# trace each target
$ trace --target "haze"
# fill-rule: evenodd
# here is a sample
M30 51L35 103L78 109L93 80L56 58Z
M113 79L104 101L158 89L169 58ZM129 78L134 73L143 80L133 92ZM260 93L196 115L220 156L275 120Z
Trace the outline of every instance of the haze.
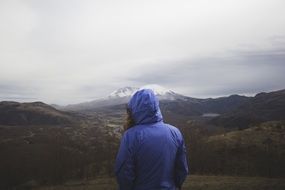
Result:
M158 84L182 94L194 97L214 97L235 94L253 94L263 91L271 91L285 88L285 0L189 0L146 0L142 1L134 0L130 1L122 0L48 0L0 0L0 100L29 101L43 101L49 103L66 104L87 101L107 95L117 88L128 86L135 86L139 87L148 84Z

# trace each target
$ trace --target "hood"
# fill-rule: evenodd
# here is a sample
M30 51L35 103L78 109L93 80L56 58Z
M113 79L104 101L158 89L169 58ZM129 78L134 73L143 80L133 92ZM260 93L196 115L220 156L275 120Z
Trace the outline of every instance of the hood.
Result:
M131 113L136 125L139 124L145 124L158 122L163 120L162 115L159 106L159 102L153 91L150 89L143 89L138 91L131 97L131 98L128 104L128 108L130 109Z

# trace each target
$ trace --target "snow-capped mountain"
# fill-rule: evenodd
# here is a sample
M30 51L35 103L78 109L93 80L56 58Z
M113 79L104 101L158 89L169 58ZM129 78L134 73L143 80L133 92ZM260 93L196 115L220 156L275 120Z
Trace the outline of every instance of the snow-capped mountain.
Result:
M176 93L169 89L168 89L156 84L149 84L151 85L147 85L140 87L142 88L132 87L128 87L120 88L111 93L111 94L107 97L112 99L115 98L131 97L136 91L144 89L149 89L153 90L156 96L158 96L159 99L167 100L171 100L180 99L185 96Z
M126 104L134 93L139 90L144 89L152 89L157 96L159 100L183 100L187 98L187 97L176 93L172 91L161 86L154 84L150 84L152 85L147 85L140 88L134 87L125 87L117 89L107 96L103 98L97 99L93 101L70 105L64 107L65 110L88 110L97 108L102 107L111 106L115 105Z

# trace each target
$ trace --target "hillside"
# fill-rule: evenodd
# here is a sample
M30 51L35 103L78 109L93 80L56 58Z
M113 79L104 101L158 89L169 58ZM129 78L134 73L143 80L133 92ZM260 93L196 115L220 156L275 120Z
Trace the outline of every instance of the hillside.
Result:
M266 122L256 126L247 129L222 133L215 135L200 137L196 143L199 148L194 146L189 150L192 162L192 171L196 171L215 174L221 174L254 176L256 175L274 177L284 176L285 170L285 127L285 123L278 121L273 121L269 122Z
M282 147L285 147L285 122L275 121L271 121L269 122L265 122L257 126L250 128L242 130L228 132L221 135L216 135L212 136L207 139L207 142L215 144L222 143L227 145L227 148L234 148L238 145L241 147L245 148L247 147L254 146L257 148L266 149L268 145L269 145L275 148ZM285 152L285 150L283 150L283 155Z
M76 120L75 116L71 115L72 114L66 112L60 111L46 104L41 102L23 103L3 101L4 102L0 102L0 124L3 125L48 125L69 124L76 123L77 120Z
M111 173L113 168L108 159L113 159L118 144L118 140L112 137L113 133L109 131L104 122L95 114L89 115L71 113L59 111L48 105L40 102L27 103L7 102L0 102L0 189L14 189L14 187L25 183L31 181L42 184L56 184L61 183L67 179L79 178L85 174L84 172L90 171L90 175L94 176L100 173ZM18 188L22 190L28 188Z

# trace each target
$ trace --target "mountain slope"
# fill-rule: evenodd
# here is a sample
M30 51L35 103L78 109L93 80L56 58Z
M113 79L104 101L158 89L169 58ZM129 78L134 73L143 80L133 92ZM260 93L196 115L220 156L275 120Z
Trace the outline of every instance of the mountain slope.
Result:
M189 151L196 156L192 157L192 164L198 163L195 169L200 171L204 166L209 171L215 172L217 171L221 171L226 174L234 175L241 175L254 176L259 175L263 176L278 177L284 176L285 168L285 153L284 149L285 143L285 123L278 121L271 121L269 122L265 122L247 129L231 131L230 132L214 135L204 138L198 142L198 147L195 147L199 154L198 154L189 149Z
M76 119L68 113L61 111L57 110L54 108L48 105L41 102L23 103L4 101L0 103L0 124L3 125L49 125L66 124L70 124L76 121Z

